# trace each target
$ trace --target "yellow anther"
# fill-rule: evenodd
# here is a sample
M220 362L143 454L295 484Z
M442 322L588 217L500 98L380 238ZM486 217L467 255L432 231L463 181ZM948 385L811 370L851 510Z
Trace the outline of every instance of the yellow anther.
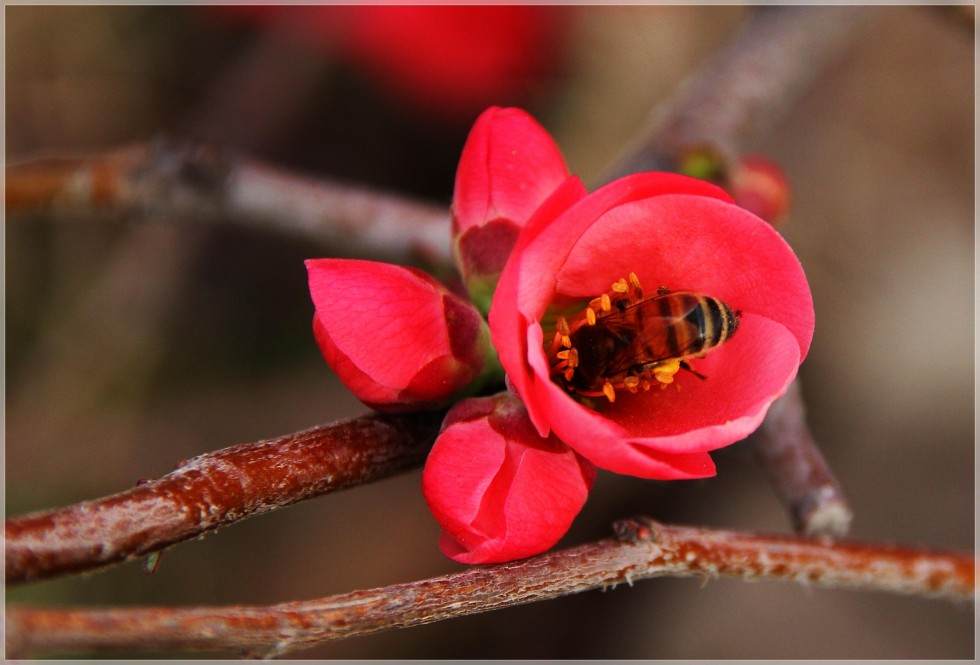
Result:
M613 283L611 289L615 293L628 293L629 288L625 279L621 277L617 282Z
M586 317L588 325L595 325L597 321L595 311L591 308L586 308L585 313L586 311Z
M611 403L615 401L615 390L613 386L610 382L606 382L603 386L602 391L603 393Z
M572 349L572 344L569 336L566 334L561 336L561 345L567 349Z
M611 299L608 294L602 294L600 298L600 307L603 312L609 312L612 308Z
M652 385L650 381L647 379L643 379L641 383L641 386L644 391L649 391Z
M570 329L567 320L561 316L557 318L556 325L558 331L564 336L570 335Z
M630 392L635 394L640 384L640 379L634 376L630 376L623 379L623 384Z
M574 375L574 369L570 367L569 367L564 371L563 375L566 381L571 381Z
M637 276L634 272L629 272L629 281L632 286L638 290L642 290L642 287Z
M567 351L567 362L569 368L574 368L578 366L579 362L579 358L577 349L573 348Z
M571 350L567 349L566 350L560 351L556 353L556 357L561 360L567 360L571 351Z

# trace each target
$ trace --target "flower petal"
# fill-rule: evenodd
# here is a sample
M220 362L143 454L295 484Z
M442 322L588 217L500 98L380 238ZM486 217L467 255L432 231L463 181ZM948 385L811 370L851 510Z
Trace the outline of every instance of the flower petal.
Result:
M489 335L482 317L472 306L448 291L432 277L419 270L377 262L339 259L307 260L310 291L315 306L314 333L325 359L349 389L366 404L381 410L402 410L436 407L466 387L480 375L489 346Z
M771 403L785 392L796 373L799 362L799 347L792 334L779 324L757 316L745 316L737 335L703 359L694 361L697 370L708 377L704 380L684 371L675 376L674 385L634 394L623 392L614 403L604 405L600 412L586 407L574 400L553 382L538 374L528 401L541 422L546 423L553 433L599 467L622 474L648 478L671 479L713 476L714 468L706 453L744 438L758 427Z
M564 534L583 505L594 478L594 467L556 439L539 437L528 421L521 402L503 392L493 397L464 400L451 409L427 461L423 474L423 492L433 514L444 530L439 546L447 556L463 563L485 563L505 561L531 556L551 548Z
M609 289L612 282L633 270L649 291L662 285L674 290L691 290L712 295L744 313L758 313L781 323L794 334L803 359L808 351L814 328L814 310L808 283L799 261L780 234L757 217L737 206L705 197L670 195L638 201L610 209L599 217L578 237L557 277L557 293L574 297L592 297Z
M535 211L568 176L568 170L560 151L549 134L529 115L521 109L492 107L480 115L473 127L463 149L456 177L453 204L453 229L454 237L464 230L496 220L507 220L521 228Z

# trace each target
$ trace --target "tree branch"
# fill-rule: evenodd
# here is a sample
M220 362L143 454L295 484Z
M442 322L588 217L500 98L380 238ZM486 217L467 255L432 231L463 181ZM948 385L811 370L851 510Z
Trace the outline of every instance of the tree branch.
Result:
M852 38L875 12L873 7L844 7L832 6L777 6L757 8L730 42L685 81L668 101L653 111L648 127L625 151L601 182L607 182L630 173L652 170L678 171L678 160L693 149L710 148L723 162L722 168L742 155L794 105L816 77L850 46Z
M58 610L17 607L7 609L7 656L24 657L40 653L125 650L196 650L273 657L334 640L419 625L655 577L731 577L744 580L778 580L819 587L863 589L968 601L974 599L975 565L972 555L855 543L826 544L797 537L764 535L658 524L644 517L617 523L618 539L606 539L516 562L467 568L463 571L434 578L312 600L267 606L238 606L184 609L157 607Z
M798 381L793 381L785 395L772 405L762 425L752 437L753 447L760 464L772 483L791 516L795 530L808 536L843 537L848 531L853 515L840 486L816 444L806 422L806 411Z
M405 415L372 414L256 443L238 445L202 455L181 463L173 472L112 496L55 510L5 520L6 583L19 583L85 571L145 555L242 519L312 497L389 476L421 465L438 431L444 412L424 412Z
M38 159L6 167L6 209L8 214L57 213L63 217L156 216L177 220L186 219L216 221L229 218L260 229L306 237L342 248L345 253L383 258L404 263L423 259L444 265L450 262L449 209L374 190L311 178L279 169L212 144L161 140L88 157Z

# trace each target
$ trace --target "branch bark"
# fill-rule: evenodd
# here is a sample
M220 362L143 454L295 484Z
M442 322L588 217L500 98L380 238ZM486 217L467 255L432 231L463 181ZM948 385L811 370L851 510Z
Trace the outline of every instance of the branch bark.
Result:
M5 523L5 561L8 585L85 571L136 558L253 515L279 508L311 497L386 477L422 464L440 427L443 411L403 415L371 414L261 442L239 445L204 454L179 464L175 471L115 495L54 510L8 519Z
M7 656L22 657L43 653L118 650L194 650L264 657L279 656L333 640L419 625L645 579L664 576L788 581L818 587L863 589L968 601L975 596L975 561L971 555L856 543L827 544L792 536L762 535L659 524L647 518L637 518L616 524L617 539L606 539L516 562L471 568L435 578L311 600L267 606L238 606L184 609L157 607L94 609L42 609L16 606L7 610Z
M692 149L710 148L726 165L742 155L788 112L816 77L845 52L860 29L876 12L872 7L786 6L757 8L730 42L685 81L668 101L653 111L648 127L624 152L601 182L606 182L633 172L652 170L677 171L678 160Z
M449 214L446 206L434 205L369 189L313 178L280 169L213 144L185 141L158 140L152 143L131 145L106 154L71 158L40 158L6 167L6 212L12 214L57 213L61 218L127 216L216 221L231 219L253 227L309 238L341 248L343 252L407 263L424 259L441 265L450 263Z
M760 465L767 474L790 515L796 531L809 536L826 537L843 537L849 529L853 515L839 483L818 448L806 423L806 411L798 381L793 381L786 394L771 406L766 418L752 438L753 447Z

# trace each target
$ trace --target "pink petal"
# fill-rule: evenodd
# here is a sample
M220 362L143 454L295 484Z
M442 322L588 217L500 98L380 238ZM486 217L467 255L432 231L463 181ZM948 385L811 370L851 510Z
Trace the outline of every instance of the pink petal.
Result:
M783 394L794 377L799 363L799 348L795 338L784 326L757 316L745 316L738 331L730 340L703 359L692 361L696 369L709 378L702 380L683 370L675 376L675 385L634 394L620 390L615 403L605 405L597 412L578 403L556 385L538 374L533 384L535 391L530 401L541 420L549 424L553 433L599 467L622 474L650 478L671 479L713 476L714 468L706 453L744 438L758 427L771 403Z
M801 360L806 355L813 334L814 314L812 299L802 266L781 235L769 225L740 207L709 198L678 195L641 200L609 210L584 231L569 252L557 278L558 294L589 299L609 289L612 282L634 270L649 293L662 284L673 290L691 290L708 294L721 299L734 309L763 315L783 324L795 335L801 351Z
M596 221L610 210L636 201L651 200L668 195L683 193L729 202L730 198L722 189L701 180L667 173L641 173L619 179L582 198L569 208L557 210L558 214L550 218L539 211L531 228L523 230L501 282L507 277L506 271L519 273L508 277L519 281L518 309L533 319L539 318L548 304L554 299L557 275L570 256L576 242ZM606 273L605 266L583 252L578 255L579 261L590 262L602 275ZM620 277L614 277L598 291L593 291L589 298L609 289L610 284ZM649 241L649 232L644 243Z
M537 554L553 546L564 534L584 503L594 478L594 468L559 441L539 437L530 424L520 403L505 393L494 397L464 400L451 410L427 461L423 476L423 492L433 514L443 529L440 547L448 556L461 563L486 563L512 560Z
M471 227L480 226L495 220L506 220L520 227L568 176L568 171L561 153L551 137L530 115L520 109L491 107L478 118L464 146L456 176L453 204L453 224L454 236Z
M488 337L482 318L472 306L450 293L432 277L418 270L378 262L338 259L307 260L310 290L315 307L314 334L326 360L345 384L358 398L375 408L391 408L431 406L464 387L479 374Z
M541 344L528 346L525 336L529 322L539 320L548 305L555 299L557 277L575 245L575 239L580 236L610 207L649 197L665 196L678 192L698 194L728 202L731 198L720 188L700 180L668 173L643 173L619 179L586 196L579 180L570 178L556 195L537 212L522 233L497 286L489 316L492 339L503 367L519 395L530 395L533 376L525 369L530 348L539 349ZM541 411L529 402L529 415L543 437L548 434L549 426ZM614 277L600 289L589 294L590 298L608 289Z
M528 356L525 338L528 322L515 305L522 289L532 289L544 285L545 291L538 293L536 298L544 300L553 292L553 288L548 288L548 279L536 280L536 273L527 271L532 267L524 260L528 247L548 226L557 216L587 196L585 188L577 177L571 175L535 213L523 230L506 268L497 284L489 316L492 341L504 368L522 366ZM508 371L508 375L519 395L527 391L526 383L533 379L528 372ZM547 428L540 433L547 437Z

